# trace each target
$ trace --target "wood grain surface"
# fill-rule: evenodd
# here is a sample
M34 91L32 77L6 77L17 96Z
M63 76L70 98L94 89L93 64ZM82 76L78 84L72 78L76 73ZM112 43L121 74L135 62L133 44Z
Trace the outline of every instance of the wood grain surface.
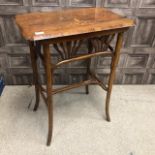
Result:
M45 12L40 13L40 12L21 14L23 15L17 15L16 17L16 21L20 28L24 37L28 40L40 40L54 38L65 36L75 35L85 33L87 33L99 31L121 28L133 26L134 24L133 20L128 19L114 13L113 12L103 8L81 8L79 9L62 9L57 11Z

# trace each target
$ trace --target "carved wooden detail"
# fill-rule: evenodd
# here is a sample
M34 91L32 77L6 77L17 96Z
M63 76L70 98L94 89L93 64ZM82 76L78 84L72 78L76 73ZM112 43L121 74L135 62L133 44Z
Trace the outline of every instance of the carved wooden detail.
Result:
M6 35L6 42L7 44L20 43L25 43L25 41L21 34L19 30L19 28L16 24L14 18L14 16L7 16L3 19Z
M1 0L0 3L0 5L23 5L23 0Z
M146 1L142 0L140 2L140 8L155 8L155 1L153 0L144 0Z
M54 49L60 54L61 60L69 59L70 58L74 57L77 53L79 49L82 44L82 42L84 41L80 40L75 41L77 40L71 42L67 42L57 43L53 44Z
M145 68L147 64L149 55L147 54L132 54L128 55L128 57L126 61L126 67L129 68Z
M32 0L32 5L35 6L59 6L60 4L60 0Z
M110 35L112 36L105 36L97 37L90 39L94 49L95 49L95 52L104 51L106 51L108 49L113 52L113 49L111 45L110 44L113 39L115 35Z
M124 8L129 7L130 7L131 1L132 0L105 0L105 6L112 7L126 7Z
M71 6L78 6L76 5L81 6L95 6L96 4L96 0L69 0L70 7Z
M10 64L11 68L30 68L31 66L30 58L28 54L27 55L23 54L25 55L13 54L15 55L12 55L8 57L9 59Z
M132 38L131 44L134 46L144 46L142 47L146 46L151 47L154 41L155 37L155 29L154 24L155 26L155 17L151 18L153 17L139 17L137 20L136 25Z
M143 81L143 73L133 73L135 74L131 73L126 73L123 78L123 84L131 84L129 83L136 84L141 84Z

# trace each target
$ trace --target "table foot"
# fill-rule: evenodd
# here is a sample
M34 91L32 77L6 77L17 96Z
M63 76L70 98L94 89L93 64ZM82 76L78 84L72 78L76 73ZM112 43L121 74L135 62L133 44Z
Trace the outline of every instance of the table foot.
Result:
M49 107L48 105L48 133L47 142L47 146L50 146L52 137L53 127L53 120L52 116L53 116L51 108L51 102Z

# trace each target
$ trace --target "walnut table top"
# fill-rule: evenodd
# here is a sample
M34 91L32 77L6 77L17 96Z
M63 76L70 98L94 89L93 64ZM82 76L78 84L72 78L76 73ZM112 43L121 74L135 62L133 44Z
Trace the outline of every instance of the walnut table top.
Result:
M133 20L128 19L116 14L111 11L104 8L78 8L74 9L63 9L55 11L47 12L41 12L31 13L21 14L16 16L16 22L20 28L22 33L25 38L25 39L30 40L36 41L37 40L43 40L47 39L54 38L69 36L93 32L110 30L114 29L123 28L133 26Z

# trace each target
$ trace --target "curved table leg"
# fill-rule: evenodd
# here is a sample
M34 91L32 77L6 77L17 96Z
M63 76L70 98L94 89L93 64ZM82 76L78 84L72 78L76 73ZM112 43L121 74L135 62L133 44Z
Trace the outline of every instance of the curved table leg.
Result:
M113 80L114 82L115 72L116 66L118 62L120 54L120 50L122 45L123 37L123 33L121 32L122 33L118 33L116 46L115 48L115 52L113 58L112 57L111 69L108 85L108 89L106 99L106 107L105 105L106 117L107 121L110 121L109 107L110 99L112 88Z
M89 77L90 70L91 58L85 61L87 61L87 68L86 79L90 78ZM89 85L87 85L85 86L86 94L89 94Z
M30 51L31 61L33 72L33 82L35 86L35 88L36 100L35 105L33 110L36 111L38 109L39 105L40 97L39 87L39 83L38 79L39 81L38 77L39 78L38 74L37 59L37 53L36 55L37 49L39 46L37 47L38 46L34 45L34 42L30 41L29 43Z
M89 77L90 71L91 59L90 57L87 61L86 59L87 63L87 68L86 79L90 78ZM93 47L90 40L88 40L88 53L92 53ZM89 94L89 85L87 85L85 86L86 94Z
M47 60L43 62L45 63L45 66L46 80L47 84L46 82L47 94L47 100L48 116L48 130L47 145L48 146L50 145L52 137L53 125L53 110L52 95L52 90L53 76L51 72L51 61L50 54L49 45L45 45L47 44L43 45L44 55L44 60Z

